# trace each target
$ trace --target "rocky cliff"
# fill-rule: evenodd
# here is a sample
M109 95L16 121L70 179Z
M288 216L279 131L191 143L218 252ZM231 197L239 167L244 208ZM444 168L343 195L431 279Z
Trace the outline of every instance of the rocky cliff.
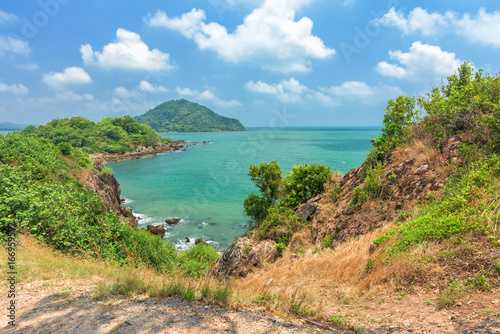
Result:
M121 198L120 200L121 191L119 183L112 174L102 173L104 167L101 160L94 160L93 167L84 177L84 186L88 189L93 191L98 194L108 210L112 210L119 218L124 223L133 227L137 227L138 223L136 218L133 216L131 208L126 208L121 206Z
M447 181L450 174L445 165L457 162L458 156L457 150L461 141L460 137L456 136L449 139L441 149L435 149L420 142L397 149L383 167L381 181L381 194L378 199L368 198L360 204L353 204L354 189L360 186L366 190L366 181L362 167L354 168L334 183L326 193L298 206L295 210L295 214L309 223L305 229L294 234L289 245L292 249L304 246L331 247L390 223L403 212L408 211L432 193L439 197L439 191ZM281 252L277 249L275 240L260 240L256 234L249 233L235 241L214 264L210 270L209 274L219 278L234 276L244 276L267 263L273 263L281 257Z

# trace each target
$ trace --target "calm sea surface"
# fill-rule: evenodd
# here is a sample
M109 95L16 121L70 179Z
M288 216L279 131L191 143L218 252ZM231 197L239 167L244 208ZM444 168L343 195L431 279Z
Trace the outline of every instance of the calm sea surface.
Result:
M190 247L196 238L202 238L219 250L226 249L238 237L247 231L248 218L244 214L242 203L244 198L257 190L248 176L249 164L259 165L262 161L268 163L274 160L280 165L284 175L296 165L318 163L327 165L345 174L352 168L358 167L365 158L371 145L370 141L379 134L380 128L290 128L279 130L274 130L263 128L251 128L245 132L197 133L170 133L161 135L177 140L185 139L191 143L200 142L187 148L185 152L169 153L152 157L106 164L115 171L115 176L121 185L122 195L127 199L126 206L132 207L134 213L142 218L139 223L141 228L149 224L160 224L167 218L177 217L182 219L179 224L168 228L165 239L175 242L178 248L182 249ZM202 141L213 141L203 146ZM192 241L186 243L186 236Z

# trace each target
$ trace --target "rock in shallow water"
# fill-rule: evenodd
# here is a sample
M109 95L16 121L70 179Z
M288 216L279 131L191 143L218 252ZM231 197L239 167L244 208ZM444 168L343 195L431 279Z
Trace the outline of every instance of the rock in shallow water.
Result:
M156 226L152 225L148 225L147 228L148 231L153 234L156 235L161 236L159 237L163 238L165 234L165 227L160 225Z

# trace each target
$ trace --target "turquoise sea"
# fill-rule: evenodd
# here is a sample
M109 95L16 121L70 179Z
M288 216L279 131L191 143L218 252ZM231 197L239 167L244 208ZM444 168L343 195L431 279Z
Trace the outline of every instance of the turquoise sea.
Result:
M126 206L130 206L136 216L142 217L138 225L145 228L149 224L161 224L168 218L181 218L179 225L168 227L165 239L173 241L180 250L193 246L195 238L202 238L219 250L224 250L239 236L247 232L248 219L244 213L242 203L244 198L256 190L248 175L249 164L256 165L274 160L280 165L284 175L296 165L317 163L324 164L345 174L351 169L359 166L365 158L371 146L370 140L375 138L380 132L380 128L356 128L287 128L278 130L266 128L250 128L244 132L190 133L170 133L161 135L177 140L186 140L190 143L199 142L187 148L185 152L168 153L152 157L106 164L112 168L121 186L122 196L126 198ZM202 141L212 141L204 146Z

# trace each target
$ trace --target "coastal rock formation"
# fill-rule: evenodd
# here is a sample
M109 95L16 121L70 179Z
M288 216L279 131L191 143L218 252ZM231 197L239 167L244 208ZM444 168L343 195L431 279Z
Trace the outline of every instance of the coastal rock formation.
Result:
M162 238L165 236L165 232L166 230L164 226L160 225L147 225L147 229L151 234L159 236Z
M408 210L435 191L439 197L439 191L449 178L449 171L445 168L446 162L457 158L459 138L454 137L447 141L442 150L429 150L428 146L415 144L410 147L402 148L393 153L392 159L383 166L380 177L380 202L369 200L353 205L354 189L360 186L366 192L366 183L363 168L359 167L351 170L334 185L338 192L334 203L328 193L309 200L296 208L295 215L309 223L308 228L293 235L290 239L290 245L297 246L307 245L321 247L324 239L328 237L330 247L390 223L403 211ZM260 240L257 232L252 237L244 236L236 240L213 265L209 272L213 277L222 278L232 276L245 276L255 268L276 261L282 254L276 247L276 241L268 239Z
M170 225L174 225L180 222L181 219L177 218L169 218L165 220L165 223Z
M199 245L199 244L203 245L207 245L208 247L208 243L201 238L197 238L195 241L195 245Z
M257 242L247 237L242 237L237 240L223 253L222 257L216 260L207 274L219 278L224 278L232 276L245 276L255 268L260 267L267 263L273 262L277 258L278 254L274 241L269 240L265 240L261 242Z
M102 173L104 167L102 161L96 159L93 164L93 168L89 171L81 176L81 180L87 189L91 190L99 196L105 205L107 210L113 211L123 223L133 227L138 227L137 219L133 216L131 208L126 208L121 206L122 201L120 196L121 192L120 186L118 182L112 174Z
M103 173L104 166L103 162L129 160L178 150L187 141L175 141L168 144L161 143L155 147L149 147L139 146L134 151L123 154L107 154L89 155L94 160L92 170L85 172L79 177L81 181L87 189L91 190L97 194L105 204L107 210L112 210L124 224L137 228L138 224L138 220L133 214L131 208L120 206L125 200L120 197L121 191L119 183L112 174Z
M134 151L128 152L124 154L107 154L89 155L92 159L104 162L119 161L129 160L133 159L137 159L148 156L151 156L163 153L177 151L187 142L184 140L180 141L174 141L167 144L161 142L155 147L147 147L141 146L137 147Z

